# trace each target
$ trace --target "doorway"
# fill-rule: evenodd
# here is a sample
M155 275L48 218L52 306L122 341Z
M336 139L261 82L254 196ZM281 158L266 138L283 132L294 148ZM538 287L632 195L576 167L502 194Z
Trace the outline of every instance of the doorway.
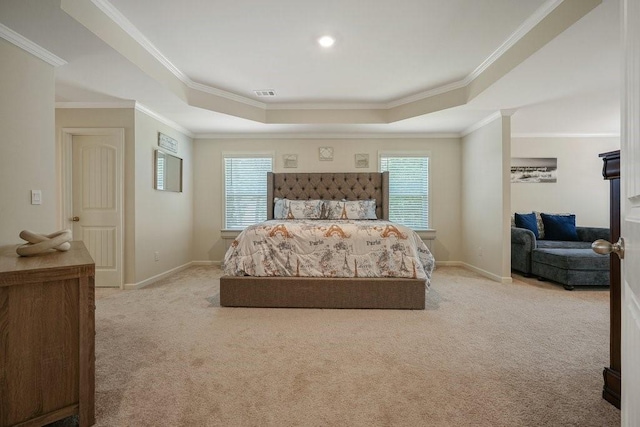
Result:
M62 130L61 177L61 228L72 230L74 240L83 241L94 261L96 274L95 282L97 287L123 287L124 255L123 251L124 197L123 193L124 171L124 128L100 128L70 129L66 128Z

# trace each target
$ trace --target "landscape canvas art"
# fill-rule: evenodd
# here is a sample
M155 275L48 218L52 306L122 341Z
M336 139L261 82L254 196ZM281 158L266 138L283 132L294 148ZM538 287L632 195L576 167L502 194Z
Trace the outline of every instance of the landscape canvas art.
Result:
M553 183L557 182L557 158L511 158L511 183Z

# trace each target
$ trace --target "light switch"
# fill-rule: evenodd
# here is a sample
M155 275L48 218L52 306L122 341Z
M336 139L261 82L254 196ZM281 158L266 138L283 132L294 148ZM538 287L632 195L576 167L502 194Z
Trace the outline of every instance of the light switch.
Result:
M42 201L42 197L41 190L31 190L31 204L34 205L41 205Z

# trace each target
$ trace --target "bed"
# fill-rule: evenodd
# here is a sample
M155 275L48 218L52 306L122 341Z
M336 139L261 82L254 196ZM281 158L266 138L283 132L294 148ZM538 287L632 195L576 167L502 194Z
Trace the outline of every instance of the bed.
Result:
M426 294L434 264L433 257L424 243L412 230L388 221L388 172L380 173L269 173L267 177L267 221L247 228L234 241L225 256L224 266L225 274L220 280L220 304L229 307L366 308L391 309L424 309ZM299 208L304 204L312 219L303 219L296 213L295 219L277 218L283 201L295 201ZM351 211L347 214L346 209L367 207L367 218L374 217L380 219L353 220ZM318 213L318 201L322 202L322 212Z

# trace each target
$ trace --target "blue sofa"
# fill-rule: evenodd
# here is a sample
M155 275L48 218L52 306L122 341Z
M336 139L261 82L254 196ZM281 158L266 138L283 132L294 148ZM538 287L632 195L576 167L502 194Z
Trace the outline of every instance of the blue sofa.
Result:
M579 285L609 286L609 256L599 255L593 252L590 244L597 239L610 239L610 232L608 228L586 227L575 227L580 241L562 241L537 239L533 232L526 228L511 227L511 268L527 276L533 276L562 284L566 289L570 290Z

